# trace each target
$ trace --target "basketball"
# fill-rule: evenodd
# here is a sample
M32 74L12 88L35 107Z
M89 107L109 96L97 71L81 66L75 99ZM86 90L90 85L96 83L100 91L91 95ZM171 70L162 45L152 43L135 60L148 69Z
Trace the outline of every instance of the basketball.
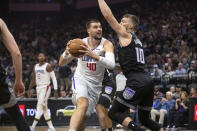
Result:
M84 50L83 46L82 48L81 45L85 45L85 46L87 45L83 42L84 41L78 38L76 39L74 39L70 41L68 46L70 54L76 57L77 57L84 54L84 53L78 51L80 50Z

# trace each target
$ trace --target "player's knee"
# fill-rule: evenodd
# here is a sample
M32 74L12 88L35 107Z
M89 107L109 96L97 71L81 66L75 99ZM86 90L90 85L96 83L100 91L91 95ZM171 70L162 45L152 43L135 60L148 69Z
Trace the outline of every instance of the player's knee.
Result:
M82 109L87 110L89 103L87 98L78 98L77 101L77 107L78 109Z
M102 105L98 104L96 108L96 111L98 115L99 119L105 119L105 117L104 110Z
M46 111L47 110L47 106L45 105L41 106L43 107L43 111Z
M111 100L111 99L108 95L104 94L102 94L99 99L98 104L100 104L104 106L105 108L109 108Z

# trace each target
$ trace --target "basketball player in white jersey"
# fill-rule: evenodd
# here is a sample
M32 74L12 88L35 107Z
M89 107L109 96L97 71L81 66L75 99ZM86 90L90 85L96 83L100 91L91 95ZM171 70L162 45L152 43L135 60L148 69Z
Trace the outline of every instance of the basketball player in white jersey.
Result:
M57 82L54 71L49 63L45 62L45 55L42 53L41 52L38 56L38 59L39 63L34 66L33 75L33 77L30 84L28 94L32 87L36 84L37 98L38 99L37 106L37 110L35 118L33 123L31 129L33 131L35 130L35 126L36 126L39 120L42 115L43 112L44 116L44 117L49 127L48 131L55 131L55 130L52 124L50 115L48 111L48 99L50 96L51 91L50 82L51 78L53 82L53 86L55 91L54 95L56 99L58 98L57 89Z
M102 38L102 30L101 23L97 20L91 20L87 22L86 26L89 37L83 39L87 46L82 46L86 49L80 51L86 53L83 56L78 58L78 63L75 74L74 75L72 79L73 83L72 85L73 93L73 101L77 106L77 108L71 118L70 123L69 131L83 131L85 127L85 122L88 116L90 116L93 112L97 103L99 94L101 90L102 86L102 82L104 75L105 68L113 69L115 65L114 51L113 44L109 41L104 38ZM63 66L69 63L74 58L69 52L69 48L67 47L65 52L61 55L59 63L60 66Z

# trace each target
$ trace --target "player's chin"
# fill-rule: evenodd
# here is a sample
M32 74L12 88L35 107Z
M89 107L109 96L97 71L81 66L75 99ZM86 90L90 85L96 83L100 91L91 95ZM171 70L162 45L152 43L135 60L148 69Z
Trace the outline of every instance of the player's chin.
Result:
M102 36L99 36L94 38L97 40L101 40L102 38Z
M41 59L40 62L44 62L44 59Z

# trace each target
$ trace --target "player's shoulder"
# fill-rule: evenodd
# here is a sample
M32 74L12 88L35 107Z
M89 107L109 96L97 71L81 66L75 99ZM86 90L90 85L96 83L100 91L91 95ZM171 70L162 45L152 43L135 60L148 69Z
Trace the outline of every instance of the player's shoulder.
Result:
M109 40L104 38L102 39L105 39L104 44L104 46L113 46L113 43Z
M45 64L46 66L50 66L51 68L51 64L46 62Z
M0 24L3 24L4 22L2 18L0 18Z
M88 37L84 37L84 38L81 39L84 40L88 39Z
M0 18L0 32L1 34L1 29L3 25L4 21Z
M85 42L89 41L88 40L88 37L86 37L81 39Z
M0 18L0 25L1 29L3 25L4 27L6 24L2 18Z
M88 37L84 37L86 38L82 38L82 41L87 44L88 42Z
M49 63L45 63L46 65L46 70L49 72L51 72L53 69L52 65Z
M44 65L48 68L51 68L52 67L51 64L46 62Z

